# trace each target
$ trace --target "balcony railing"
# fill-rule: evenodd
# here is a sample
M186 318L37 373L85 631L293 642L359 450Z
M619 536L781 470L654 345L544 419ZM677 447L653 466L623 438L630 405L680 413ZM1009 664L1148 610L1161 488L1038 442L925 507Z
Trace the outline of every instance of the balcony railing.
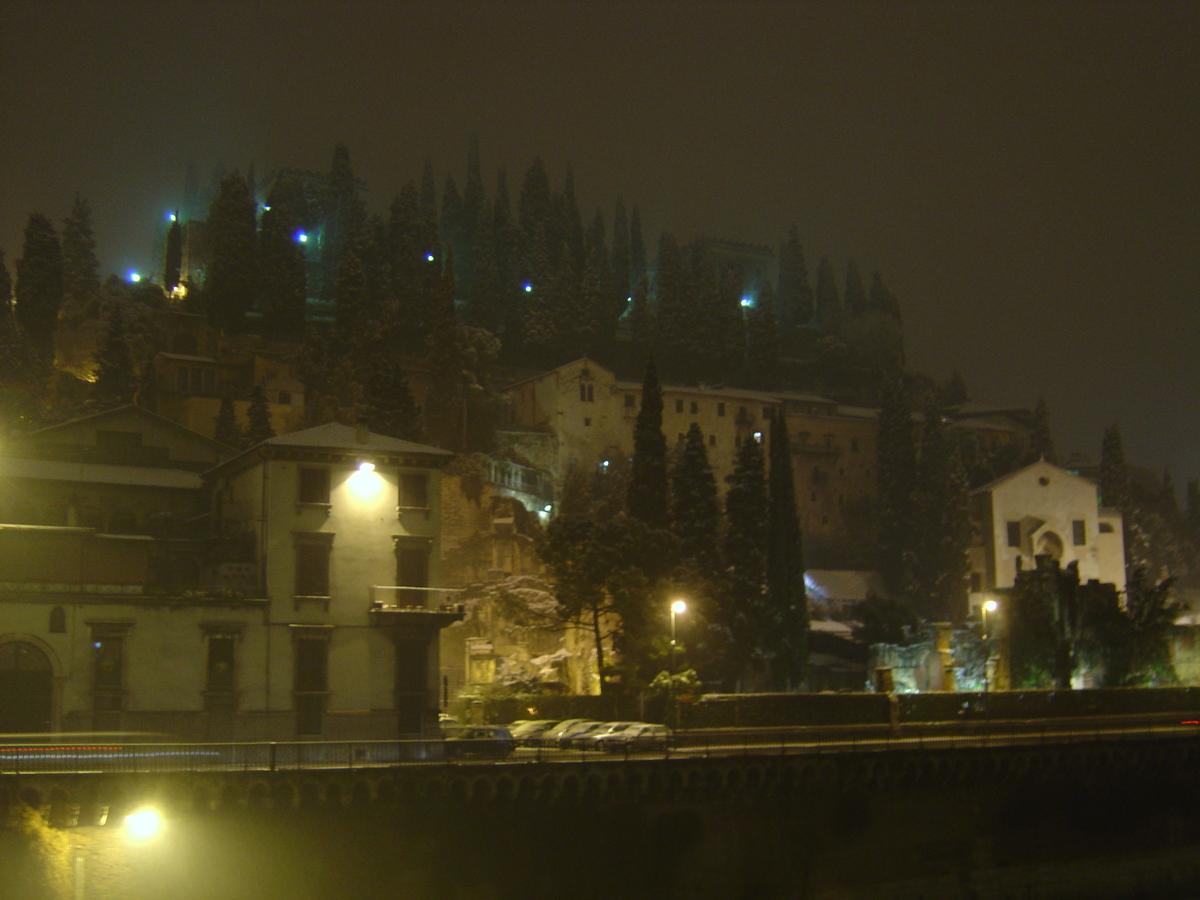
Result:
M370 590L370 609L375 612L402 611L410 610L415 611L456 612L462 609L458 597L461 593L459 589L399 586L371 585Z

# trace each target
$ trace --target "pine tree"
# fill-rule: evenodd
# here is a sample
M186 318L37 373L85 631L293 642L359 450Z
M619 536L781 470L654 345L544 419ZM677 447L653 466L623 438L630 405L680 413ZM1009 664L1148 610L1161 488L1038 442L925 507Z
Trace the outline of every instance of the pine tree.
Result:
M176 211L168 230L164 255L163 286L166 291L171 292L179 285L181 277L182 257L182 231L179 219L179 212Z
M679 541L681 562L689 566L702 577L713 580L718 577L721 565L719 543L721 511L714 474L707 455L703 433L698 424L692 422L686 436L682 454L671 476L670 526Z
M256 206L245 179L236 171L222 180L218 194L209 208L208 221L208 235L210 255L204 287L204 296L211 323L231 332L240 330L246 314L253 304L257 279L256 226Z
M387 347L379 347L367 362L369 369L362 378L364 411L369 428L376 433L407 440L416 441L421 439L421 411L413 398L405 372L398 359L387 351Z
M796 502L789 440L784 412L780 407L771 419L769 455L769 528L767 549L766 584L769 605L774 623L770 648L772 678L777 689L794 689L802 682L807 664L809 624L802 541Z
M769 528L769 501L762 448L757 440L748 437L740 444L734 470L726 496L726 523L724 554L728 592L717 617L731 637L724 669L731 688L753 669L761 669L763 660L759 650L769 644L768 632L773 623L766 595L766 557Z
M224 392L221 397L220 403L216 417L214 439L230 447L241 447L244 443L244 436L237 422L233 401L228 392Z
M559 220L554 229L554 236L559 238L561 243L557 245L563 247L569 254L572 268L577 272L582 269L584 262L584 234L581 215L575 195L573 169L568 162L564 183L564 187L557 204Z
M654 317L650 308L648 283L646 278L642 277L635 286L628 319L632 339L636 348L644 352L648 352L654 344Z
M640 214L638 206L634 204L631 211L629 247L630 259L630 283L636 286L643 278L648 278L647 257L642 231Z
M41 368L48 371L54 359L54 345L53 338L63 297L63 278L61 249L58 237L49 219L40 213L32 213L25 228L22 258L17 263L14 293L17 320L24 330L37 354Z
M454 304L454 260L451 252L446 259L445 270L434 286L434 317L429 334L429 364L432 383L426 402L425 425L428 440L436 446L456 452L464 452L467 428L464 420L466 413L464 371Z
M127 328L119 307L113 306L107 314L105 331L96 352L96 379L92 387L92 393L95 403L103 409L132 403L137 387L137 377L131 358L127 338Z
M465 251L466 237L465 206L453 175L447 174L442 196L442 209L439 234L443 245L443 252L452 252L455 260L456 285L464 268L464 260L470 256Z
M537 247L546 253L546 266L551 263L551 254L546 251L552 241L552 225L551 220L552 200L549 182L540 158L535 158L524 177L518 201L517 234L517 271L518 281L523 284L531 281L539 275L535 270L534 254Z
M911 498L916 485L916 453L911 402L901 374L895 373L884 380L879 417L877 447L877 522L879 558L878 567L893 595L904 596L911 588L912 561L909 546L914 526Z
M276 435L271 422L270 410L265 391L262 385L258 384L251 390L250 401L247 411L247 428L243 441L245 446L252 447Z
M351 250L347 250L343 255L339 269L335 297L335 322L338 339L345 350L361 349L362 342L373 332L374 324L368 315L369 305L368 286L365 271L357 255Z
M631 300L636 282L631 280L630 237L629 226L623 200L617 199L613 221L613 233L610 264L612 274L614 302L622 312Z
M653 528L664 528L667 523L667 504L668 480L666 439L662 431L662 417L663 409L662 392L653 358L647 362L642 390L641 405L634 426L634 449L627 502L628 514Z
M91 208L87 201L76 195L71 213L64 221L61 241L63 276L63 303L65 308L77 311L87 310L96 301L100 290L99 265L95 251L96 245L93 232Z
M879 272L873 273L868 308L876 310L892 319L898 324L902 323L902 318L898 300L886 286Z
M1044 459L1049 463L1057 465L1057 456L1050 428L1048 412L1044 397L1040 396L1033 416L1030 453L1033 462L1039 459Z

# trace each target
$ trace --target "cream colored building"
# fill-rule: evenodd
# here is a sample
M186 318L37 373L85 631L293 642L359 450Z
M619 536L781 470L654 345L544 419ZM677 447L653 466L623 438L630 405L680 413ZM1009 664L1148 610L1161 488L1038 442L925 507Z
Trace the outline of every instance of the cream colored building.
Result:
M1077 562L1081 581L1095 580L1115 584L1120 592L1125 590L1125 559L1121 516L1117 511L1100 507L1098 485L1041 459L973 492L971 499L976 536L970 551L971 565L969 603L974 612L993 592L1012 588L1018 568L1034 569L1036 556L1047 555L1064 567Z
M127 505L157 502L173 511L180 496L203 499L192 526L203 528L204 540L151 533L151 516L113 521L0 524L0 731L157 731L187 740L369 739L437 733L439 695L438 632L462 617L454 593L440 588L441 472L451 453L331 423L269 440L213 467L223 447L156 417L129 409L62 427L46 454L85 453L89 433L107 450L124 449L125 467L113 457L40 469L0 469L6 511L58 509L56 498L115 490L110 479L120 476ZM32 475L63 477L73 475L74 487L38 486ZM186 464L195 454L211 454L203 478ZM153 561L169 559L180 577L162 578ZM24 496L51 498L43 503L25 503Z
M731 388L663 384L663 430L670 447L679 447L693 422L701 428L719 489L723 493L733 471L740 441L756 438L768 442L771 418L782 408L786 417L792 453L797 505L806 541L845 556L847 548L866 537L875 492L875 448L878 416L874 410L847 407L817 395L798 392L771 393ZM633 428L641 405L642 383L618 380L613 373L586 357L509 386L506 391L517 429L503 435L553 473L558 491L573 468L602 469L613 457L633 455Z

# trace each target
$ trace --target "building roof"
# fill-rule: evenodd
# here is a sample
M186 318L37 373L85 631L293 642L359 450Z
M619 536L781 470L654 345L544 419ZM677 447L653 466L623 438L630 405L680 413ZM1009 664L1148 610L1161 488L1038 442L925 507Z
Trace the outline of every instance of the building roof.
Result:
M0 477L24 478L49 481L86 483L199 490L203 484L199 473L183 469L145 466L130 466L7 457L0 457Z
M145 419L149 422L180 433L195 441L210 445L214 448L228 452L233 449L224 444L209 438L178 423L133 404L128 404L77 418L13 436L11 440L14 444L31 439L39 439L46 436L52 436L57 432L72 429L79 425L98 422L108 418L115 418L131 414Z
M1044 458L1038 461L1009 473L971 492L973 494L981 494L990 492L1031 470L1039 467L1050 470L1059 475L1082 482L1094 488L1096 487L1095 483L1072 472L1048 462Z

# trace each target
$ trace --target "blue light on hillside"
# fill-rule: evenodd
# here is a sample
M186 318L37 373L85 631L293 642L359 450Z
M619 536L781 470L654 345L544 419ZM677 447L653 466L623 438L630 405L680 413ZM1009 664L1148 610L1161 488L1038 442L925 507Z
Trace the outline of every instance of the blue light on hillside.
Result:
M742 296L740 303L741 307L746 308L752 308L756 305L753 297L747 296Z
M532 284L527 283L522 287L526 293L532 292L533 288Z
M129 282L134 283L138 283L141 279L141 275L137 272L131 269L128 274L128 278Z
M167 215L168 221L173 222L177 222L177 215L173 212L169 212Z
M306 243L308 240L308 235L302 230L296 232L295 236L295 240L300 243Z
M434 262L435 260L435 255L432 253L428 253L426 256L426 260L429 262Z

